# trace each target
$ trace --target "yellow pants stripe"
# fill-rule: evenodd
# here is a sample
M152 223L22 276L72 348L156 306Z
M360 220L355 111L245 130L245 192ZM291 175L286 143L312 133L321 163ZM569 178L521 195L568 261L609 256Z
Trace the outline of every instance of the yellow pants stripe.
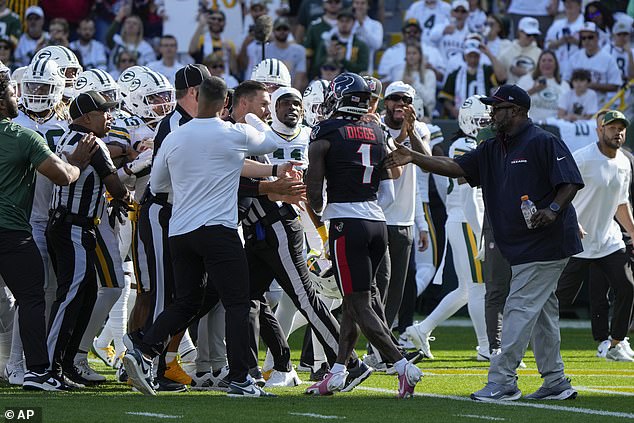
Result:
M96 270L99 276L101 283L107 287L112 288L119 285L116 282L116 278L114 270L114 265L103 239L97 227L96 234L96 255L97 257Z
M423 208L425 219L427 223L429 229L428 230L430 242L430 246L432 249L432 253L433 263L434 267L438 268L439 264L437 237L434 225L431 216L430 208L428 203L423 203Z
M468 258L472 275L473 281L479 283L483 283L482 267L482 263L475 258L477 254L477 244L474 232L473 231L468 223L463 223L462 226L465 239L465 243L467 247L468 253Z

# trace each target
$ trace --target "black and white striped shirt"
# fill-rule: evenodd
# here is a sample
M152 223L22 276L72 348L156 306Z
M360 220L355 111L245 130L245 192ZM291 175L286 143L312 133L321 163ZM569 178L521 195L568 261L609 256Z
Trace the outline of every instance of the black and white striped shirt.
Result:
M116 169L111 159L106 145L101 139L97 138L98 149L93 156L89 165L81 173L77 181L67 186L59 186L55 184L51 204L51 208L65 207L71 213L81 217L94 218L101 215L101 210L104 203L104 189L103 178L111 174L116 173ZM56 153L62 160L67 161L64 152L69 154L73 152L79 141L90 130L71 123L68 130L59 140Z

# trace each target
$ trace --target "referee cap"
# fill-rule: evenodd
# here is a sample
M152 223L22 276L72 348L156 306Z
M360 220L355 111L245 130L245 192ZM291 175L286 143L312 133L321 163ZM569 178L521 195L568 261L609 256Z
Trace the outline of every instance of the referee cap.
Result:
M94 111L107 111L117 106L119 102L109 102L100 94L95 91L86 91L88 92L82 93L71 102L69 110L70 115L73 120L77 119L85 114Z
M174 89L179 90L199 86L203 80L211 76L211 75L207 67L201 64L190 64L176 71Z
M629 121L623 113L617 110L609 110L604 116L602 122L602 126L604 126L615 121L621 121L626 127L629 126Z

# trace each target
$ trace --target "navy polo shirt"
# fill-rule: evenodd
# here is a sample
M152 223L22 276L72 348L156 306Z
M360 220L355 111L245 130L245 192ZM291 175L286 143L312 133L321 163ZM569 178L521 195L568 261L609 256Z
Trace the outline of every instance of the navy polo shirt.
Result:
M471 186L481 186L487 214L497 243L501 252L512 265L541 261L552 261L569 257L583 250L579 236L576 213L572 205L562 209L552 224L536 229L528 229L521 211L521 196L528 195L538 209L547 208L554 199L558 185L571 183L583 187L583 181L571 152L559 138L533 124L530 120L505 138L500 135L482 142L476 149L454 159L466 173L466 179Z

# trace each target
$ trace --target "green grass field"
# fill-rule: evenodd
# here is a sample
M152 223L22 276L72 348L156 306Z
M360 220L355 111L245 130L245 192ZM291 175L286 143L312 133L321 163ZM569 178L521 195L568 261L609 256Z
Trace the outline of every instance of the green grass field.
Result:
M475 341L472 328L440 327L433 333L437 340L431 344L436 360L423 360L419 365L426 375L417 387L415 398L405 401L396 399L397 378L376 373L353 392L326 397L310 397L303 394L306 385L287 389L272 389L278 398L248 399L227 398L223 393L194 392L173 394L160 393L155 399L131 392L128 387L111 381L102 386L71 393L34 393L0 384L0 410L10 407L42 407L43 422L170 422L310 422L344 420L348 422L476 422L480 421L521 422L598 422L634 420L634 363L607 362L594 356L596 350L588 329L562 329L562 351L567 371L579 393L577 400L536 402L522 401L500 404L476 403L468 399L468 395L485 384L488 364L475 361ZM519 371L519 387L526 394L533 392L542 384L531 351L525 358L527 369ZM92 360L92 366L114 381L114 371ZM291 339L296 364L301 338L296 333ZM300 378L307 381L308 374L299 372Z

